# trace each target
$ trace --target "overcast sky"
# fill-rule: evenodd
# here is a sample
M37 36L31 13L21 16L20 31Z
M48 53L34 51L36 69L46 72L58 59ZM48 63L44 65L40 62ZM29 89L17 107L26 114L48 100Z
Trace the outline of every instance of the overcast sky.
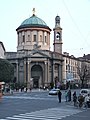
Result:
M76 56L74 57L83 56L83 54L90 54L90 0L0 0L0 41L2 41L4 45L7 52L12 51L17 51L17 34L16 29L23 21L31 16L32 16L32 9L35 8L36 10L36 15L40 18L45 21L48 26L52 29L51 36L51 40L50 38L51 44L51 51L53 48L53 29L55 26L55 19L56 15L59 15L61 19L61 23L60 23L63 30L62 32L63 48L63 52L67 52L71 55L72 55Z

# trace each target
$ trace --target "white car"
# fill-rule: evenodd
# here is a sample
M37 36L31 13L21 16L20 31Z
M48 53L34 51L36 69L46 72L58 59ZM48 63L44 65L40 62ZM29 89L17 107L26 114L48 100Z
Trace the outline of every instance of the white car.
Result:
M80 94L84 97L88 95L89 93L90 95L90 89L81 89L80 92Z
M57 88L57 89L54 88L49 91L49 95L57 95L59 90L61 90Z

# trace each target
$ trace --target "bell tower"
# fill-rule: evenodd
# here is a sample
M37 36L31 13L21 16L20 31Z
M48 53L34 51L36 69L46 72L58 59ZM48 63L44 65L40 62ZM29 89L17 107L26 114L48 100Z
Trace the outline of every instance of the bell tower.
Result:
M60 17L57 15L55 18L55 28L53 29L54 33L54 41L53 45L54 49L54 52L61 53L62 55L62 28L60 26Z

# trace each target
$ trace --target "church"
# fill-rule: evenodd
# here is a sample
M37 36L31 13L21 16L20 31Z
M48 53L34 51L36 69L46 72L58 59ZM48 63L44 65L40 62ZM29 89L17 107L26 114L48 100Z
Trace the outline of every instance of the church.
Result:
M31 85L34 88L38 88L49 87L52 82L55 86L58 82L61 83L62 81L62 67L63 63L62 48L62 29L60 25L60 16L57 15L55 18L55 26L53 29L54 34L53 47L53 51L50 51L50 40L51 42L50 35L51 30L49 27L43 20L35 15L35 9L34 7L32 16L26 19L22 22L20 26L18 26L16 30L17 34L17 52L7 52L5 53L6 59L8 59L14 66L14 75L16 78L16 83L25 83L29 89Z

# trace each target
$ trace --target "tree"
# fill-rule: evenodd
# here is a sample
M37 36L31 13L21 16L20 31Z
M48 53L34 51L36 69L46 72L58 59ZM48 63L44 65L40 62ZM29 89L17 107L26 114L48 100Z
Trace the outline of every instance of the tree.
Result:
M90 79L90 66L84 62L82 62L81 65L78 65L77 70L77 74L79 75L81 82L81 88L82 88L87 84L87 80Z
M14 77L14 67L9 61L4 59L0 59L0 81L2 81L6 83L12 82L12 81Z

